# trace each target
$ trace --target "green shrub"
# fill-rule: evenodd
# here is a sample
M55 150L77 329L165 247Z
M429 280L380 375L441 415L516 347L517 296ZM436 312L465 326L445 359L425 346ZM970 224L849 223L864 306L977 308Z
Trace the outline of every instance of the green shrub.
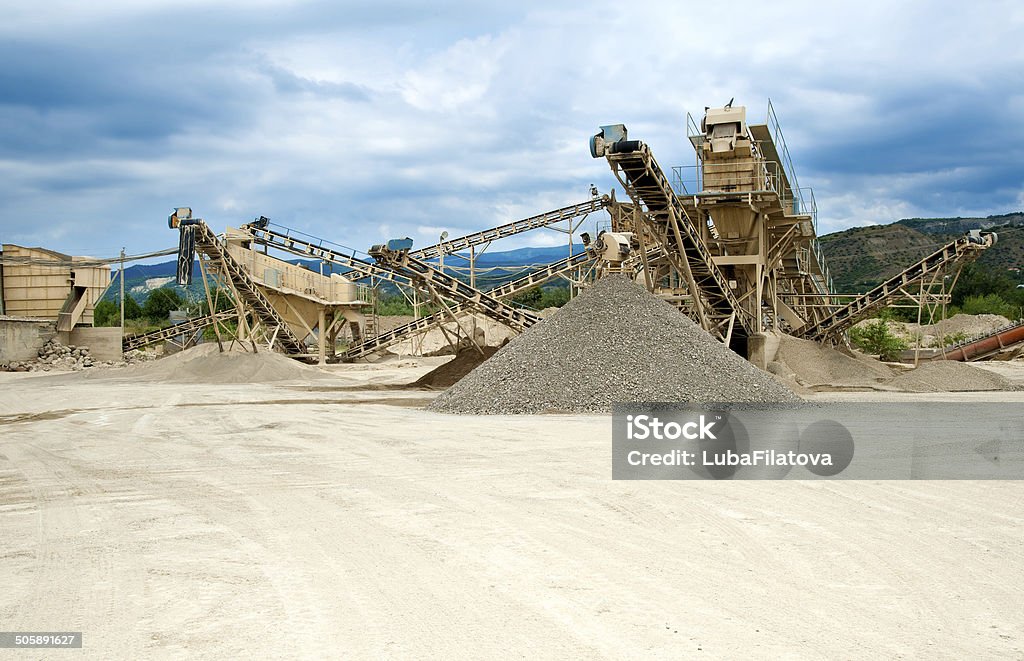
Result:
M120 301L119 300L102 300L94 307L94 326L101 327L103 326L110 327L120 326ZM125 303L125 316L126 320L136 320L142 318L143 314L141 308L135 300L130 296L126 296Z
M891 361L896 360L901 352L907 348L907 343L890 331L885 319L877 319L861 327L855 327L850 330L850 338L855 347L866 353L879 355L882 360Z
M958 332L957 333L947 334L937 338L930 345L931 348L939 348L956 344L964 341L969 338L966 332Z
M965 314L994 314L1003 316L1012 320L1020 317L1020 309L1012 304L1003 299L1000 295L992 293L978 296L970 296L965 299L959 309L959 311Z

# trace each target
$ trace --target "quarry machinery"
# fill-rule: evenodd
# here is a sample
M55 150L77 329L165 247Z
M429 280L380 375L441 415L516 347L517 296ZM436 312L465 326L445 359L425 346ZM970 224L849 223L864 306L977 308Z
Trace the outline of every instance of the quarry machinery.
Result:
M815 213L812 194L799 187L771 104L767 123L748 126L745 107L730 105L706 110L699 129L688 119L689 137L698 157L689 190L683 168L674 168L675 182L671 184L646 143L630 139L624 124L603 126L590 140L591 156L605 159L634 204L633 214L611 214L619 226L638 233L662 248L662 255L649 261L644 270L649 290L667 299L675 301L699 324L743 354L747 337L772 329L794 330L822 319L833 306L827 269L816 240Z
M439 280L410 277L405 268L393 268L387 259L370 262L355 256L354 251L328 241L266 223L242 225L242 229L250 233L255 244L297 256L316 259L346 270L345 275L355 282L368 282L372 288L386 282L442 304L440 311L382 333L370 332L355 337L345 352L349 359L365 356L402 342L417 334L438 326L465 312L481 311L477 300L482 294L504 300L559 277L573 283L585 280L595 261L592 251L572 252L565 259L533 268L528 274L485 291L475 288L473 264L475 259L494 241L541 228L553 228L562 223L567 223L569 236L591 213L611 208L615 200L592 189L591 199L459 237L445 240L438 244L406 251L409 257L418 263L469 250L469 283L463 283L453 295L443 286L437 287ZM512 316L498 315L498 320L516 330L523 327ZM439 277L448 275L438 266Z
M413 280L430 291L435 300L443 303L442 299L452 300L508 326L516 330L521 331L540 321L540 317L530 312L507 304L497 298L470 286L455 277L433 268L432 266L410 254L412 243L411 239L394 239L385 244L373 245L368 253L376 260L387 268Z
M168 225L180 231L178 281L184 285L190 280L194 253L198 254L208 306L212 311L217 309L207 278L215 278L221 285L215 292L228 291L235 306L239 338L254 340L259 337L267 345L295 358L318 358L322 363L333 357L336 337L342 328L349 327L357 338L365 322L362 311L368 303L360 298L362 288L337 274L317 274L302 266L274 258L253 249L254 236L249 230L228 228L222 239L215 235L205 222L191 216L191 208L178 208L169 218ZM212 323L220 343L222 337L218 324L225 320L222 314L186 322L189 327ZM311 336L318 340L315 354L308 349L304 339ZM262 217L252 223L253 228L266 227L270 220ZM131 345L159 336L152 335L146 338L131 338Z
M625 125L602 126L601 132L591 138L591 154L596 158L605 156L616 177L634 203L636 224L641 236L648 236L663 249L664 258L651 264L652 271L647 279L655 293L682 293L685 297L685 310L705 329L739 351L745 353L746 336L758 328L756 321L737 297L733 284L719 267L701 231L689 216L648 146L640 140L629 140Z

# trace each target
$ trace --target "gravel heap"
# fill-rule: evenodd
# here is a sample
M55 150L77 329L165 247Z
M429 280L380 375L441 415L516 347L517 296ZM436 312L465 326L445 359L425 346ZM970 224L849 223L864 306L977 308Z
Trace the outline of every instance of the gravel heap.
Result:
M453 359L441 365L425 375L411 385L418 387L435 388L446 388L452 386L481 364L492 356L499 350L495 347L483 347L481 352L474 348L462 348Z
M835 387L867 387L872 388L894 376L892 370L879 361L867 356L856 354L852 355L813 341L782 335L775 361L768 366L772 372L793 380L801 386L813 389L820 386Z
M429 408L440 412L498 414L554 412L609 412L614 402L646 401L691 402L793 402L800 399L781 383L729 350L684 315L637 284L619 275L603 278L551 316L520 335L434 401Z
M1013 385L1006 377L966 363L951 361L924 362L916 368L903 373L890 380L886 385L906 392L955 392L1011 390Z
M1009 319L1000 315L986 314L971 315L959 313L930 326L924 325L920 327L920 332L940 337L950 335L963 334L970 337L987 333L1003 327L1011 323Z
M225 343L225 351L221 352L216 342L202 344L154 361L102 376L96 378L129 378L144 381L155 381L177 383L203 383L224 384L269 383L285 381L302 381L330 377L329 373L312 366L305 365L278 353L264 349L257 353L236 343Z
M20 372L79 371L95 367L118 367L135 364L153 359L151 355L137 350L126 352L121 361L100 361L93 358L87 346L64 345L55 339L50 339L38 350L36 359L25 361L13 361L0 364L0 371Z

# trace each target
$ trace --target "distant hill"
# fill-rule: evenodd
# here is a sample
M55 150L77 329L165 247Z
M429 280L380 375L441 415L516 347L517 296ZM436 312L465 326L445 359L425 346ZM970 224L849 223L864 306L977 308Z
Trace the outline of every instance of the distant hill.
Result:
M929 254L941 246L973 229L996 231L999 237L997 244L986 252L977 262L980 266L1002 270L1024 267L1024 211L981 218L961 218L905 219L889 224L853 228L822 236L821 242L825 257L832 274L836 291L844 293L864 292Z

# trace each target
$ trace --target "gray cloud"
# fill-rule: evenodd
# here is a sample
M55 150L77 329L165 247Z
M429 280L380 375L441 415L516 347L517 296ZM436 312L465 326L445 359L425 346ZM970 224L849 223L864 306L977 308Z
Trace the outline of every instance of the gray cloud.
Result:
M735 97L758 122L772 97L804 186L815 186L823 230L910 216L1005 212L1024 206L1024 132L1014 119L1024 115L1024 53L1020 44L1022 12L1010 3L951 4L940 12L930 3L859 3L855 6L737 4L731 11L739 18L725 25L676 5L604 3L584 13L571 3L516 3L498 8L471 2L434 7L421 3L241 2L212 3L67 3L46 8L64 18L54 23L39 9L11 13L0 34L0 231L4 241L45 244L68 252L111 254L122 245L142 251L172 244L162 220L174 205L189 204L216 225L243 222L258 214L349 245L364 247L392 233L427 241L438 227L463 233L586 198L590 182L607 191L615 182L604 163L590 159L585 142L601 123L624 122L653 148L663 166L693 163L684 116ZM555 235L511 243L554 242Z

